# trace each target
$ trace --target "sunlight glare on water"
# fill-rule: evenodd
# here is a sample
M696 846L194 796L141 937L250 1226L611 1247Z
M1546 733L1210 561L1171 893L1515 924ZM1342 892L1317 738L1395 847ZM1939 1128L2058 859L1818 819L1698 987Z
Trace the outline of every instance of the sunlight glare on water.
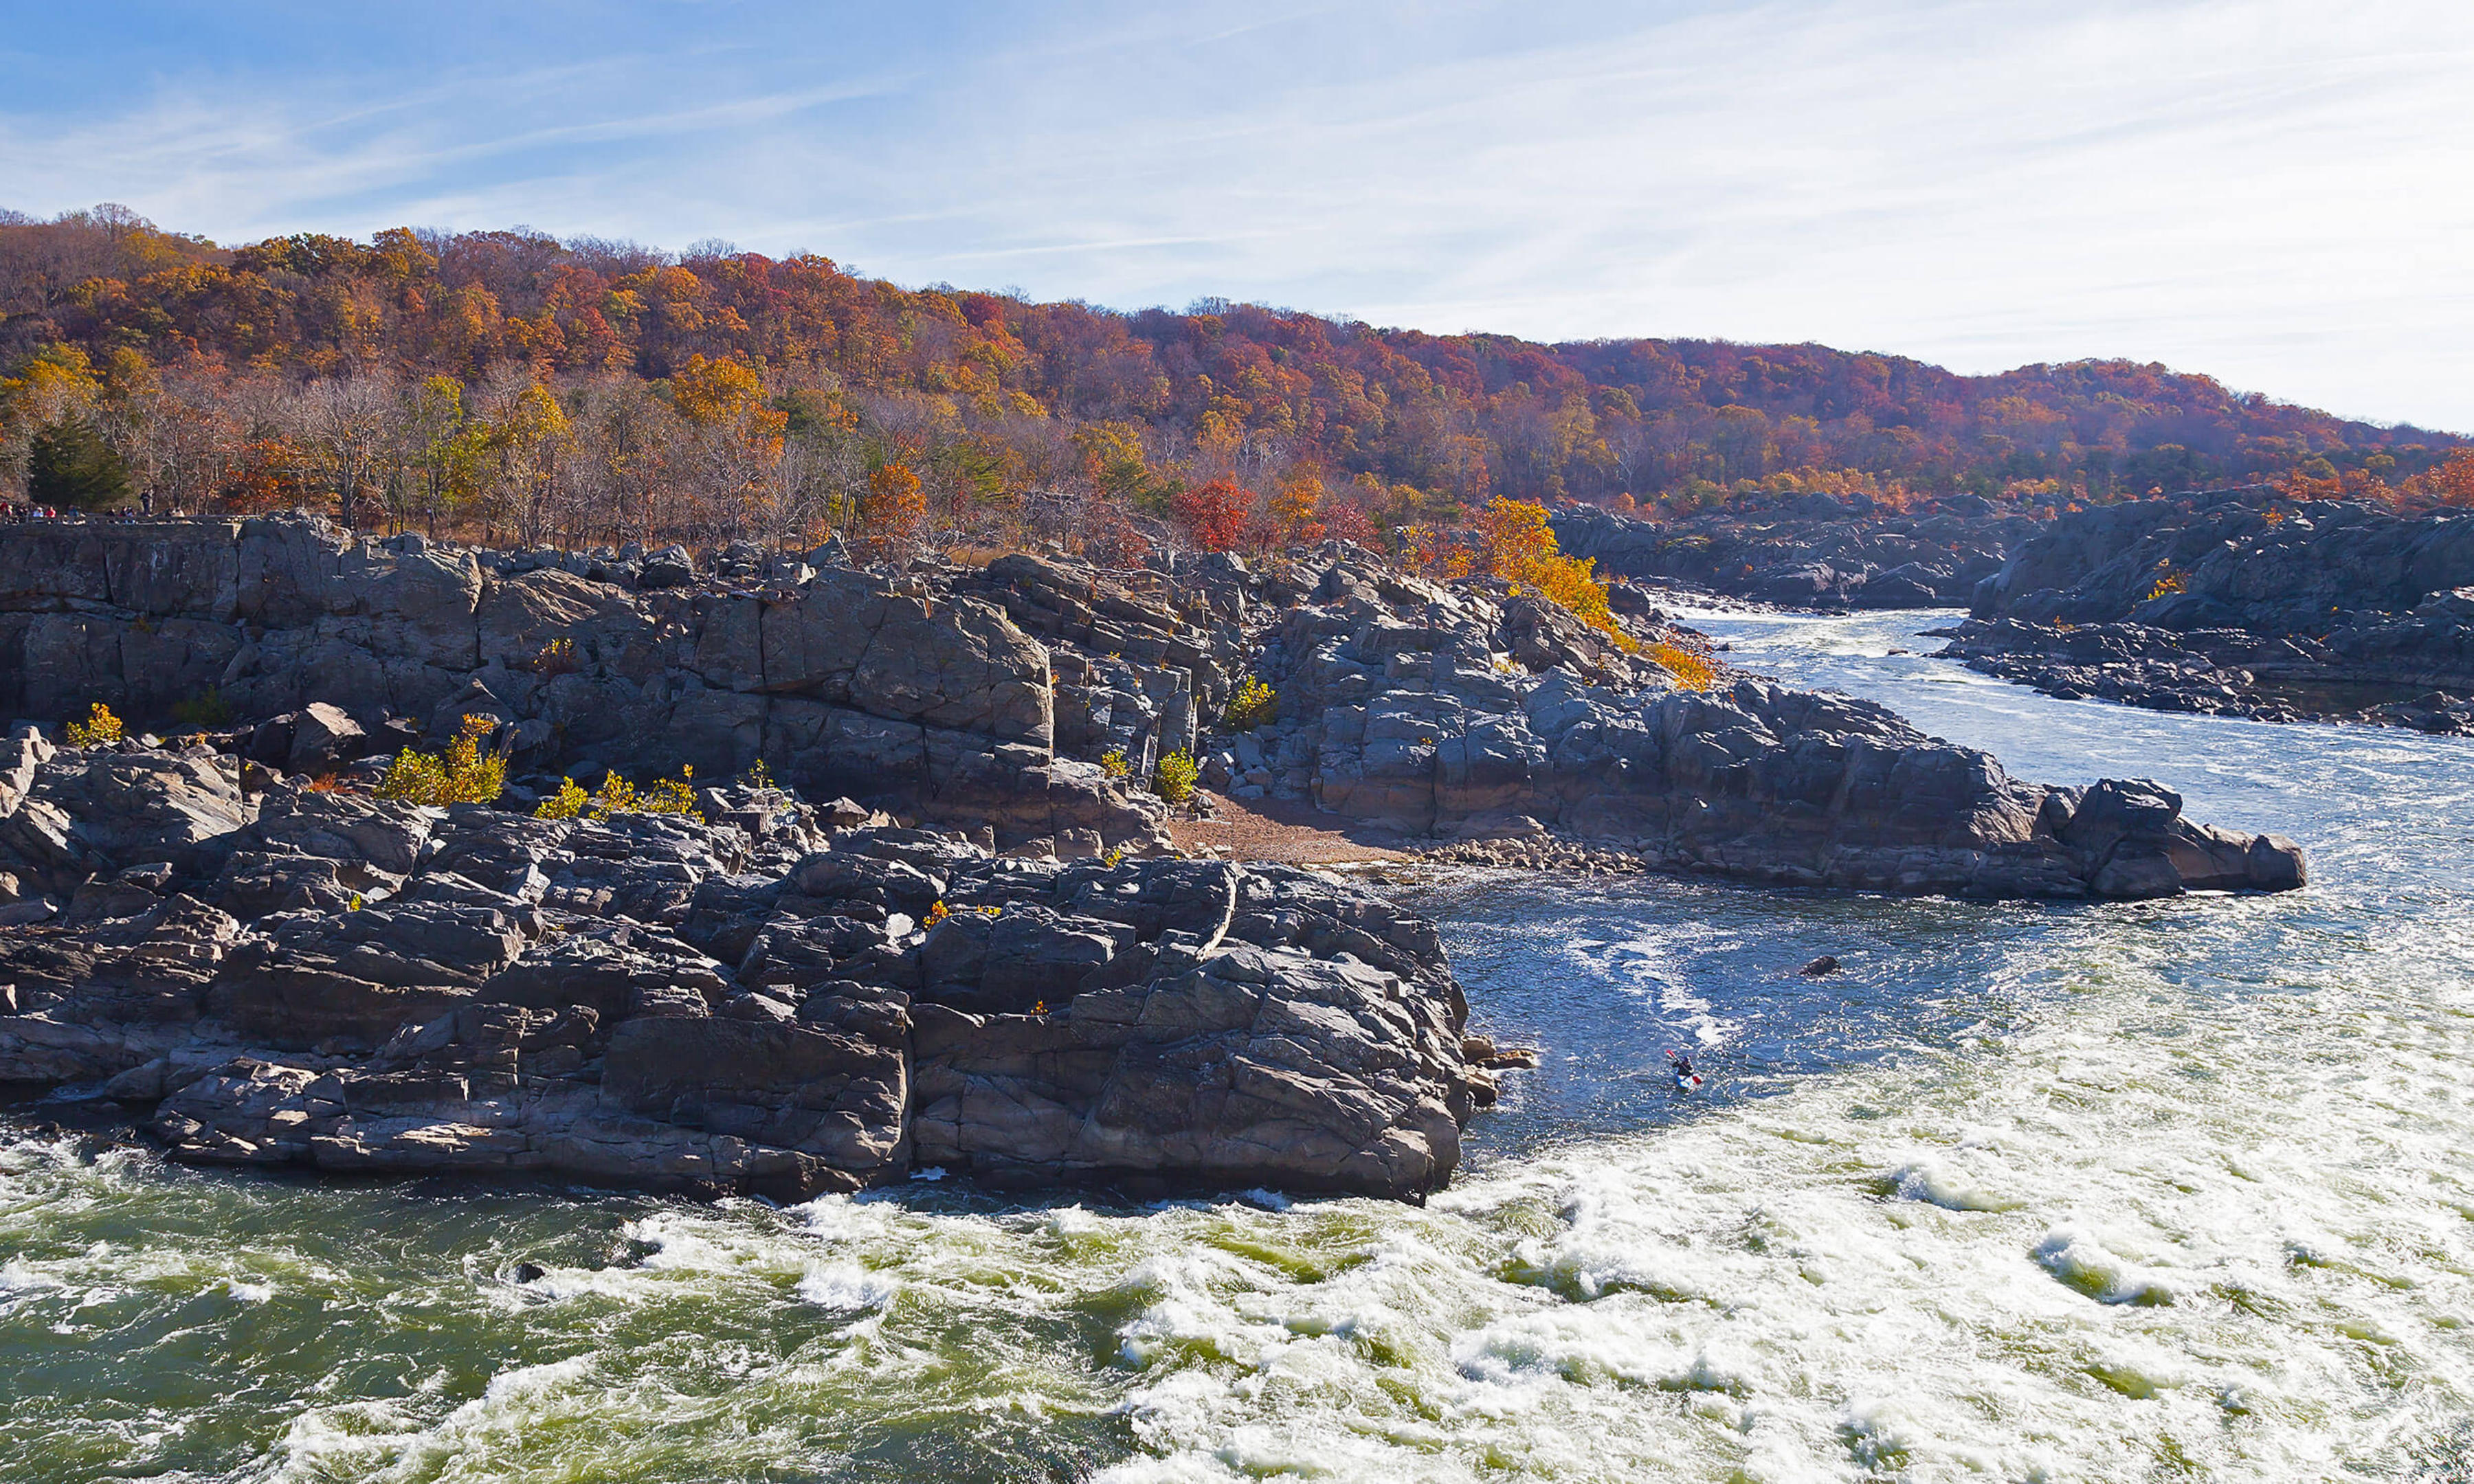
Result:
M1656 878L1557 886L1494 875L1443 878L1416 895L1443 923L1482 1029L1542 1048L1545 1064L1471 1128L1467 1171L1426 1208L1248 1196L1129 1208L1092 1192L1026 1206L940 1182L787 1209L573 1191L310 1183L169 1169L144 1154L20 1137L0 1156L0 1475L12 1480L1220 1480L1239 1478L1685 1480L2462 1479L2474 1470L2474 748L2400 732L2279 728L2051 701L1915 654L1927 613L1705 619L1743 666L1881 699L1932 733L1993 749L2022 777L2154 776L2181 790L2197 819L2291 834L2313 854L2307 893L2131 905L1991 904L1787 894ZM1691 1047L1711 1087L1682 1099L1661 1071L1671 1047ZM1829 979L1793 971L1823 952L1847 966Z

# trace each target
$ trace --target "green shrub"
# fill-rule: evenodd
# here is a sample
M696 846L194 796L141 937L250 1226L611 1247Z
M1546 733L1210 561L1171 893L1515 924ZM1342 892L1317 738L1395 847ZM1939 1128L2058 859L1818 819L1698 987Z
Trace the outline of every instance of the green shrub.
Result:
M221 694L219 687L211 686L197 695L175 704L171 711L175 719L189 727L202 730L223 728L233 719L234 709L229 700Z

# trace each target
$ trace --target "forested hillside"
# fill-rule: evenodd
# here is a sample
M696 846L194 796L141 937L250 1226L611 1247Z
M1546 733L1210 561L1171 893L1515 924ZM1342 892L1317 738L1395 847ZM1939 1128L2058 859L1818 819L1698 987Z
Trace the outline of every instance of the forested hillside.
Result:
M1699 508L1773 493L1862 493L1894 507L1961 491L2035 510L2211 483L2281 479L2298 493L2367 493L2406 503L2474 502L2474 457L2452 436L2345 420L2150 365L2091 361L1971 378L1904 358L1799 347L1640 339L1548 346L1486 334L1441 336L1223 301L1127 313L941 287L907 290L810 255L780 261L710 244L680 252L528 233L388 230L364 243L308 233L227 249L106 206L46 222L0 212L0 491L39 502L243 510L309 503L360 524L440 523L521 539L812 538L830 526L884 539L1050 538L1125 551L1165 536L1221 546L1449 520L1492 497Z

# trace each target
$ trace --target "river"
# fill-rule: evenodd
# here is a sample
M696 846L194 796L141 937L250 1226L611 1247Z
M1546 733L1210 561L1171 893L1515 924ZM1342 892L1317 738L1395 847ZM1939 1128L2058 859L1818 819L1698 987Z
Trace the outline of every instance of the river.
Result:
M1481 1027L1543 1047L1546 1062L1472 1127L1465 1174L1422 1209L1365 1201L1000 1202L938 1181L797 1207L695 1206L593 1190L309 1182L170 1168L144 1153L19 1137L0 1150L0 1476L23 1484L106 1480L2468 1480L2474 1454L2474 747L2391 730L2289 728L2053 701L1914 654L1932 613L1701 619L1748 668L1881 699L1932 733L1994 750L2017 775L2061 781L2147 775L2180 789L2195 818L2300 840L2315 876L2303 894L2123 905L1989 904L1792 894L1649 878L1564 886L1464 875L1417 890L1448 939ZM1665 1049L1685 1045L1711 1075L1705 1093L1680 1098L1660 1072ZM1846 965L1831 978L1793 971L1823 952Z

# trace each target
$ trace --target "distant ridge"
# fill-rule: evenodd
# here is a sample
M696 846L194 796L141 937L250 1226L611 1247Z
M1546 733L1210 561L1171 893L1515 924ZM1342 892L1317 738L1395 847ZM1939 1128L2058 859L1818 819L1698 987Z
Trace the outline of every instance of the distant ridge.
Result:
M932 506L958 511L1074 486L1160 515L1180 489L1218 477L1264 491L1305 474L1354 493L1379 526L1491 497L1708 505L1755 489L1926 496L1964 491L2030 507L2290 475L2403 485L2466 443L2455 435L2341 419L2154 365L2094 360L1969 377L1907 358L1828 348L1656 339L1540 344L1492 334L1435 335L1217 300L1129 312L856 277L817 255L780 261L709 247L687 254L520 230L460 233L390 229L363 243L311 232L227 249L108 206L45 222L0 212L0 359L18 478L36 425L59 414L30 366L81 350L98 396L111 392L115 355L182 380L193 402L269 377L290 387L349 374L457 378L466 414L528 371L586 424L594 386L655 382L663 417L764 406L855 494L863 473L895 459L920 471ZM270 436L273 423L228 437L235 469ZM307 477L260 467L261 488Z

